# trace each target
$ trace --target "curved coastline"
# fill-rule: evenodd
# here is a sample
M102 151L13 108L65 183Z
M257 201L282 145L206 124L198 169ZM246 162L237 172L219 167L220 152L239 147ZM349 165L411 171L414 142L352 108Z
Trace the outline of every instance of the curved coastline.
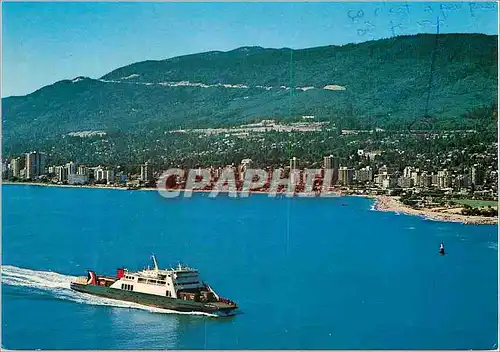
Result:
M494 217L470 216L448 212L445 212L443 208L423 209L414 209L407 206L400 202L397 198L389 196L370 196L370 198L374 198L375 202L373 208L374 210L379 211L402 213L409 215L425 217L423 218L436 221L455 222L466 224L483 225L498 225L498 217Z

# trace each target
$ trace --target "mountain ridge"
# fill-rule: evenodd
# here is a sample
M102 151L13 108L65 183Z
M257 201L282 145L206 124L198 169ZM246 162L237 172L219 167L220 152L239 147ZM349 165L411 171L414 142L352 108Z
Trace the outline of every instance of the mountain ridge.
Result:
M195 56L215 54L227 54L236 52L240 52L245 49L258 49L258 51L284 51L282 50L297 52L313 50L325 49L329 48L333 49L384 41L396 38L409 38L423 36L435 37L435 34L416 34L414 35L401 35L401 36L370 40L359 43L349 43L338 45L325 45L321 46L296 49L292 49L287 47L279 48L271 48L259 46L243 46L225 51L215 50L203 52L179 55L163 59L155 60L145 60L132 63L119 67L97 78L94 78L86 76L77 76L71 80L71 78L63 79L39 88L32 92L22 95L16 95L4 97L2 99L27 96L36 92L44 88L49 87L61 82L71 81L80 78L95 80L105 80L114 73L123 69L142 64L155 63L161 63ZM481 33L448 33L444 34L440 34L439 37L450 36L479 36L496 38L498 36Z
M435 128L470 128L470 121L461 117L472 110L497 103L497 36L481 34L441 34L437 36L430 33L369 41L357 44L333 45L293 50L256 47L242 47L224 52L209 52L185 55L156 61L147 60L120 67L96 79L82 76L59 81L24 96L2 98L4 149L15 151L27 148L75 131L100 130L110 133L119 133L149 140L148 135L155 131L157 135L172 129L229 126L263 119L292 120L303 115L315 115L317 120L329 121L347 128L367 128L374 126L389 129L406 128L410 122L425 115L432 116ZM431 78L431 58L434 53L436 58ZM429 106L425 103L430 92Z

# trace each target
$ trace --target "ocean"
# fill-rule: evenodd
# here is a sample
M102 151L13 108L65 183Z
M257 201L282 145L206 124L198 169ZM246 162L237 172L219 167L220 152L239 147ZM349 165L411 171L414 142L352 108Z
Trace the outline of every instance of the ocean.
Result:
M467 225L426 220L419 217L372 211L372 200L360 197L306 198L271 198L261 195L233 199L223 194L212 200L205 194L195 194L190 198L163 199L157 192L5 185L2 189L2 346L8 349L494 349L498 339L498 252L497 225ZM236 301L241 309L240 314L223 318L194 314L181 314L93 297L71 291L68 284L76 276L85 276L87 268L103 274L114 275L117 267L126 266L130 271L151 265L151 253L157 256L160 267L174 266L180 262L199 269L202 277L222 296ZM441 257L438 252L442 240L448 253Z

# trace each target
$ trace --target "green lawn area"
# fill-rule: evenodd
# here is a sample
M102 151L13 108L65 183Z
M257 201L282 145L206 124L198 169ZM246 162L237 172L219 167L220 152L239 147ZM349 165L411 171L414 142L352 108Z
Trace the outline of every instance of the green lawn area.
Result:
M453 199L454 202L462 204L466 204L472 207L485 207L489 206L494 207L498 207L498 202L496 201L473 200L471 200L473 199Z

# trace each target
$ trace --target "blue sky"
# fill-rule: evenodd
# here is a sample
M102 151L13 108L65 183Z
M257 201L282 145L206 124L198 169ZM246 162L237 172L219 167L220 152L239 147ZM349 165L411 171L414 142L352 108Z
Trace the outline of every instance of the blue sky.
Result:
M476 33L497 34L497 3L387 3L383 2L375 3L27 3L3 2L2 7L2 97L27 94L45 85L79 76L99 77L114 69L131 63L150 59L157 60L186 54L215 50L230 50L242 46L285 47L298 48L353 43L405 34L436 33L436 18L440 17L440 33Z

